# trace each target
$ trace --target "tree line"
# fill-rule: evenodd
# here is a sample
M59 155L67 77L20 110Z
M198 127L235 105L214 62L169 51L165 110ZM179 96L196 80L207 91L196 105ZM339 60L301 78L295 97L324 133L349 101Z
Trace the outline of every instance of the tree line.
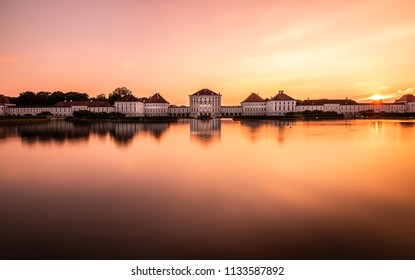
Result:
M116 100L126 95L133 94L128 88L124 87L118 87L112 92L108 96L105 94L99 94L95 97L90 97L87 93L73 92L67 92L57 91L51 92L43 91L37 92L27 91L20 93L18 97L9 97L10 101L18 106L51 106L59 102L64 101L88 101L92 100L107 101L113 105Z

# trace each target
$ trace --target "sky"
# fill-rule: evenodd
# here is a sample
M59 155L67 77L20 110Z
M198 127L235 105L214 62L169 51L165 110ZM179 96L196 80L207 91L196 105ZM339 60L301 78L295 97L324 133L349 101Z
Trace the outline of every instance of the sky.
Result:
M296 99L319 98L351 98L362 101L376 94L392 101L404 93L415 93L415 2L411 0L358 0L341 1L335 0L290 1L266 0L212 0L208 1L186 0L156 0L152 1L130 0L73 0L69 1L51 0L0 0L0 94L15 96L24 91L71 91L86 92L92 97L102 93L108 94L118 87L127 86L138 98L159 92L172 104L188 104L188 95L206 87L222 94L223 105L237 105L253 91L265 98L275 95L280 89Z

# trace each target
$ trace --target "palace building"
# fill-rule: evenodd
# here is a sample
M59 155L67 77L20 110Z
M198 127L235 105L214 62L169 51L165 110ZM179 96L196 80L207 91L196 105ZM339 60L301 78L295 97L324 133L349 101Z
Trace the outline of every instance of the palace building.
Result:
M8 115L6 114L9 112L5 111L15 106L15 104L12 104L7 96L0 95L0 116Z
M264 116L266 113L266 106L267 100L265 100L255 93L251 93L246 99L241 102L242 112L243 115L248 116Z
M145 115L145 110L144 99L141 99L141 100L137 98L131 94L122 97L114 102L115 110L117 112L125 114L126 116L133 117L144 117Z
M190 112L190 117L198 118L203 117L210 117L214 118L221 117L221 95L212 91L208 89L203 89L189 96Z
M365 103L359 103L350 99L318 99L296 100L281 90L274 96L265 99L256 93L251 93L238 106L222 106L222 95L209 89L202 89L193 94L189 95L189 106L178 106L170 104L160 93L147 97L138 98L131 94L126 95L115 101L114 106L105 101L63 101L51 106L17 106L4 96L0 96L0 115L36 115L40 113L48 112L57 117L71 116L76 111L104 112L108 113L117 112L130 117L152 117L173 116L189 118L213 118L243 116L282 116L288 113L310 111L336 112L348 117L352 117L364 111L395 113L415 113L415 95L407 94L392 103L385 103L381 100Z

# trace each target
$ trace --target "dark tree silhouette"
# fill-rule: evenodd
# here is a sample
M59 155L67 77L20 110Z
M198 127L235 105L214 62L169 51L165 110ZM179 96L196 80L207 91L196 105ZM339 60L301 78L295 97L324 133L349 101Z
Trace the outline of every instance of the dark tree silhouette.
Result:
M113 92L109 94L108 100L112 105L118 99L119 99L124 96L133 94L132 93L131 90L125 87L117 87Z
M17 106L25 106L36 105L36 95L35 93L30 91L25 91L27 92L20 93L19 97L17 97L15 101Z
M108 100L105 94L103 93L99 94L93 99L95 100L104 101L108 101Z
M65 94L65 99L69 101L88 101L89 99L89 95L85 93L72 92L68 92L66 93Z
M59 91L54 91L49 97L48 105L53 105L57 103L65 100L65 94L63 92Z

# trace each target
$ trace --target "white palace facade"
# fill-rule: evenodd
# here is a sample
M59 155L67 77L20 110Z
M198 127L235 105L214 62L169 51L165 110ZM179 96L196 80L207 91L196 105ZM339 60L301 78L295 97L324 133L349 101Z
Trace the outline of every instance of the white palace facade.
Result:
M191 118L201 118L206 117L213 118L243 116L282 116L288 113L319 110L326 112L331 111L339 113L349 117L353 117L364 111L395 113L415 113L415 95L407 94L392 103L385 103L380 100L369 103L359 103L350 99L331 99L297 100L289 96L282 89L273 97L265 99L253 92L237 106L222 106L221 95L208 89L202 89L189 96L189 106L181 106L171 105L161 94L157 93L150 97L138 98L132 95L126 95L119 99L112 105L106 101L63 101L51 106L15 106L6 96L0 96L0 115L36 115L40 113L48 112L55 116L60 117L72 116L75 111L105 112L107 113L118 112L130 117L152 117L173 116Z

